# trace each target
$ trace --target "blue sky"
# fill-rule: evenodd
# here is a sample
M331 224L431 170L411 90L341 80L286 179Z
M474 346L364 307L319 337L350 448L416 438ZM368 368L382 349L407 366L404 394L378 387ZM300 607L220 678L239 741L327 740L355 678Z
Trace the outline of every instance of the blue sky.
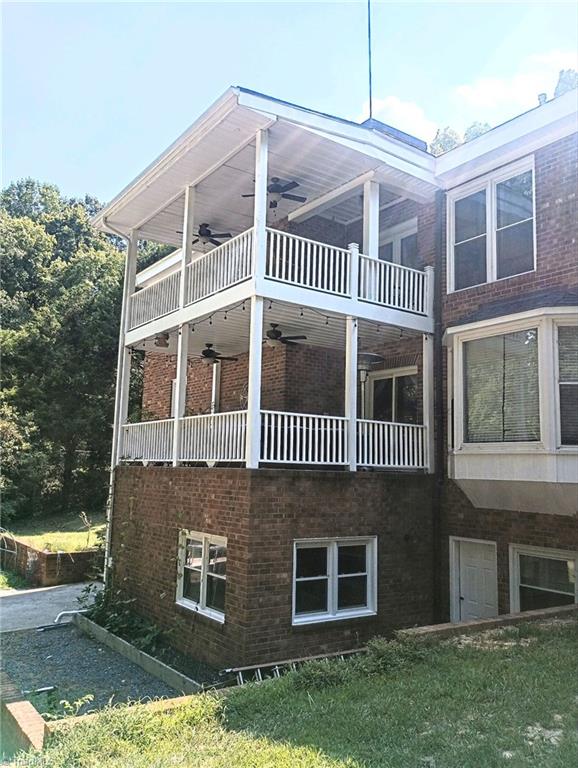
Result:
M106 202L153 159L232 83L242 85L313 108L355 120L363 119L367 100L366 15L365 0L361 2L149 3L135 2L5 3L3 7L3 185L24 175L56 183L66 195L92 193ZM575 67L578 44L578 11L575 3L487 3L373 2L374 91L375 116L428 140L438 126L451 125L461 130L476 119L496 124L535 105L541 90L551 96L560 67Z

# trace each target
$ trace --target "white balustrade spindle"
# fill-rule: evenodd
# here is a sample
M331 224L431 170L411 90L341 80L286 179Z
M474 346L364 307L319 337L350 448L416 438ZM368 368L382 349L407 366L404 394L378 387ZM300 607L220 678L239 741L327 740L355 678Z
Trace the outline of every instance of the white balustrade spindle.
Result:
M130 301L130 316L129 329L135 328L178 309L179 305L180 272L175 272L162 279L132 294Z
M252 272L252 261L253 229L250 229L225 242L189 264L186 269L186 283L185 304L188 305L234 285L249 278Z
M428 309L427 298L427 276L425 272L389 262L360 255L359 298L362 300L418 314L427 314Z
M343 465L348 462L347 441L348 420L344 417L326 416L270 411L262 411L261 450L261 461L265 463L333 465Z
M163 462L172 460L173 419L127 424L123 426L122 454L121 459L131 461Z
M245 443L247 415L246 411L229 412L186 417L182 419L180 457L180 461L203 462L245 462Z
M426 428L422 425L404 424L367 420L357 420L357 462L359 466L396 468L403 469L426 469Z
M349 251L277 230L267 228L266 277L291 284L339 295L350 295L349 276Z

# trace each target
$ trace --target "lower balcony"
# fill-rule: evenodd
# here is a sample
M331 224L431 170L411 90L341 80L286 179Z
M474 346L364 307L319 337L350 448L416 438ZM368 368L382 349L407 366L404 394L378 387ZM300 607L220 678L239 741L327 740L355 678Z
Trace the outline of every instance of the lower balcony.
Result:
M364 419L350 420L344 417L261 410L260 465L319 467L353 467L393 470L428 470L427 427L417 424L406 424ZM171 463L175 460L187 464L244 464L246 460L247 411L236 411L126 424L122 428L121 462ZM350 441L350 431L353 427L356 434L355 442ZM178 445L178 456L174 455L175 441ZM356 455L352 457L351 444Z

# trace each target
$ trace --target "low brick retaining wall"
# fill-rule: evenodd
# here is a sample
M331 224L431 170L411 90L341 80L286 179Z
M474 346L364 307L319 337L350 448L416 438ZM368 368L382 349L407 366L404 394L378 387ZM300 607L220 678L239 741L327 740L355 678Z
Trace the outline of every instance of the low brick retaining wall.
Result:
M35 587L43 587L82 582L94 578L94 574L102 568L104 554L99 549L92 549L75 552L48 552L37 549L15 538L16 553L3 552L1 561L3 566L15 572L26 579L28 584Z
M15 748L26 750L33 748L38 750L42 749L45 737L49 732L47 724L31 702L25 699L21 692L4 672L0 672L0 701L2 712L3 726L9 729L10 733L4 737L10 740Z

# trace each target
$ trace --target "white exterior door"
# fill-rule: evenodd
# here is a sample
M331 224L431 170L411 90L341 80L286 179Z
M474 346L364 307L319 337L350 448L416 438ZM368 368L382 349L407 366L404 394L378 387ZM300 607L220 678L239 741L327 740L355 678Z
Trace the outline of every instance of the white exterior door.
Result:
M486 542L455 539L453 543L452 596L452 621L464 621L494 617L498 616L496 548L494 542Z

